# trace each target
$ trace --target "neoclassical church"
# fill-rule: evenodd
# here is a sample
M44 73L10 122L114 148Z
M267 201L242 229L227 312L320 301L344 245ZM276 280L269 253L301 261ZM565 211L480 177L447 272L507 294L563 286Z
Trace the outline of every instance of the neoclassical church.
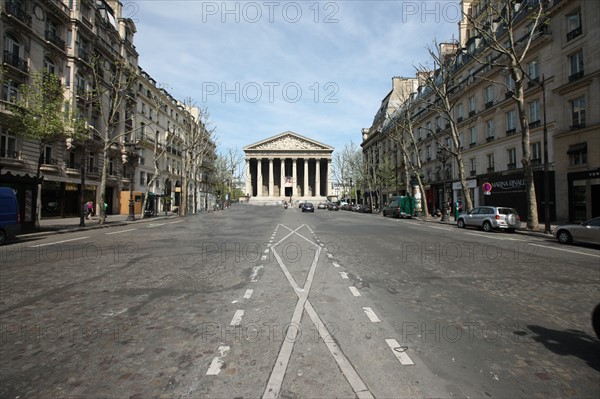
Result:
M331 161L334 148L322 143L290 131L282 133L247 146L243 148L246 162L246 192L250 198L250 202L267 202L287 199L320 201L325 199L332 190L331 183Z

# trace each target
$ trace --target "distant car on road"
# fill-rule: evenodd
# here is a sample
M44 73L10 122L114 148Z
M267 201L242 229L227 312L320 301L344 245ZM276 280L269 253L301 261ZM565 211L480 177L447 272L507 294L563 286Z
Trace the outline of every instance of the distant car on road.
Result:
M302 208L302 212L314 212L314 207L312 203L308 202L307 202L303 204Z
M334 203L329 203L327 207L328 210L331 211L339 211L340 208L338 204Z
M558 226L555 230L555 236L558 241L563 244L569 244L573 242L577 242L600 245L600 216L578 224L567 224Z
M480 228L487 232L491 232L495 229L503 229L509 232L514 232L517 227L519 226L520 220L518 213L513 208L489 206L474 207L470 212L464 212L460 214L457 220L458 227L463 228L470 226Z
M317 209L325 209L327 208L327 204L323 202L322 202L318 204Z

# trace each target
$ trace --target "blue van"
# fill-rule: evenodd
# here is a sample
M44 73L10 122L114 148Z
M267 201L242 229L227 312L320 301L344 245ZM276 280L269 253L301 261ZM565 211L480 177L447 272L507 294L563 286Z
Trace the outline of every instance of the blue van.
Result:
M14 190L8 187L0 187L0 245L3 245L8 239L12 239L21 232L20 217L18 202Z

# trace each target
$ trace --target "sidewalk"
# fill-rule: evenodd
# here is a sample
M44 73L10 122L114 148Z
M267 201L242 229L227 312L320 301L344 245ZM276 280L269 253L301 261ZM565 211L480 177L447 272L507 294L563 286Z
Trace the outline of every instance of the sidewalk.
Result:
M135 221L126 221L128 215L109 215L106 217L105 224L99 224L99 219L97 216L84 220L86 227L80 227L80 217L62 218L45 218L40 220L40 228L37 232L18 235L23 238L54 234L58 234L70 232L82 231L92 229L105 228L140 223L150 222L167 219L178 218L177 214L169 212L166 216L162 213L157 216L141 219L141 214L135 215Z
M554 235L544 233L544 225L542 222L539 226L540 231L534 231L526 229L526 222L520 222L520 226L515 232L517 233L535 236L545 238L552 238ZM452 216L449 217L448 221L442 222L441 220L441 216L437 217L433 216L426 220L425 218L420 216L421 217L414 217L414 219L430 222L440 223L445 224L452 225L456 226L456 222ZM555 232L557 225L550 224L551 232Z

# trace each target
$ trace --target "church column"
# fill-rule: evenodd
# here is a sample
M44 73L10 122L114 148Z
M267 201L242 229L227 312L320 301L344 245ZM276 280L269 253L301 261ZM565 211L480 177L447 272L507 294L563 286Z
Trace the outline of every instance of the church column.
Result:
M250 194L248 195L252 196L252 184L251 186L252 181L250 169L250 160L246 158L246 165L245 184L245 194Z
M269 197L273 197L274 191L274 182L273 163L273 158L269 158L269 194L268 192Z
M281 165L280 170L281 168L280 181L280 197L284 197L285 195L285 158L281 158Z
M313 194L317 197L321 197L320 190L320 163L321 159L317 158L316 160L315 171L315 194Z
M293 181L292 188L292 196L295 197L298 195L297 190L297 158L293 158L292 161L292 183Z
M257 197L262 197L262 186L263 182L262 171L262 160L261 158L257 158Z
M329 195L333 195L332 188L331 189L332 179L331 177L332 173L331 164L332 160L331 159L327 159L326 184L326 194Z
M304 167L303 196L308 196L309 175L308 160L307 158L306 158L304 158Z

